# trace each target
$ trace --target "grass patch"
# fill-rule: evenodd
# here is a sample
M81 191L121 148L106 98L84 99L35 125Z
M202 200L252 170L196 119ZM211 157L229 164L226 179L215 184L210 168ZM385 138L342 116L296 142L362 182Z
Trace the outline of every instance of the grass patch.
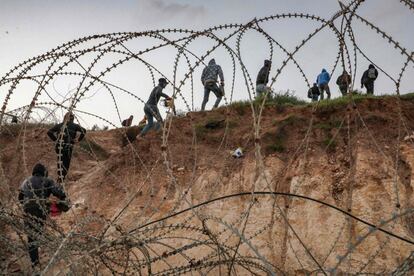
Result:
M284 141L281 139L276 139L273 143L266 146L266 150L268 153L272 153L276 152L281 153L285 151Z
M108 158L109 156L108 152L98 144L92 140L90 140L86 138L85 138L80 142L79 143L79 147L83 150L93 155L97 155L95 156L100 160L104 160Z
M341 121L337 120L330 120L332 121L318 123L313 126L315 128L316 128L329 131L335 128L339 128L341 124Z

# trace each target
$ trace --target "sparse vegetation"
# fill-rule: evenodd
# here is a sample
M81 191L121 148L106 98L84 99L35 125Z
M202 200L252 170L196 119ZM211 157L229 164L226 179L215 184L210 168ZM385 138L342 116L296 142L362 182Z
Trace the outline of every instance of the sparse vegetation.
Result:
M95 156L100 160L104 160L108 158L109 156L108 152L98 144L94 141L86 138L79 143L79 147L83 150L93 155L97 155Z

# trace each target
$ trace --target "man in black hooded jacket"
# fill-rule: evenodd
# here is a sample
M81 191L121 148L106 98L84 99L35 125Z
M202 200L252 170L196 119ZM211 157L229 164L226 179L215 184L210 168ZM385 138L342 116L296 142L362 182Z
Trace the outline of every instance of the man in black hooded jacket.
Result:
M71 160L72 155L73 147L76 141L77 134L80 133L79 137L76 142L82 141L86 133L86 129L75 123L74 122L74 116L71 112L67 112L64 117L64 122L56 125L49 129L47 133L51 140L56 142L55 146L55 150L57 154L58 160L57 166L58 170L59 181L63 182L68 172Z
M377 78L378 76L378 72L374 65L372 64L370 64L368 70L365 71L361 79L361 88L363 88L365 86L367 90L367 94L374 94L374 82Z
M256 90L257 96L261 96L261 95L266 93L268 88L266 86L269 80L269 76L271 67L271 61L269 60L265 60L264 63L264 65L260 70L257 76L256 81Z
M53 180L47 177L48 175L46 167L39 163L33 167L32 176L24 180L19 189L18 200L23 205L25 230L27 231L28 239L28 250L32 265L34 269L39 265L39 255L38 251L39 245L39 236L42 235L44 223L49 213L49 204L47 200L51 194L62 200L66 200L66 195L62 187L54 182Z

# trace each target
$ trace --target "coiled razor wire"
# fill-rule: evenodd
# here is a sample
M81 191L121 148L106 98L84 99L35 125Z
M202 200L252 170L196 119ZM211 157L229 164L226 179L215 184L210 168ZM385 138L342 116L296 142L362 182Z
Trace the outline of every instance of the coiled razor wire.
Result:
M0 90L4 98L0 115L1 138L10 137L15 140L15 148L0 149L0 187L2 192L0 208L1 274L9 274L17 267L23 272L29 271L26 236L31 231L22 224L22 209L16 198L17 185L28 175L33 162L42 161L54 169L56 163L51 143L44 137L47 127L58 122L64 113L73 112L80 121L92 119L111 127L110 133L128 142L126 146L111 153L113 158L102 160L94 144L99 135L87 136L86 146L76 148L75 153L88 159L94 165L87 177L92 182L104 174L107 182L125 181L129 184L118 188L126 196L110 203L113 207L108 218L94 210L88 202L79 202L59 221L48 220L38 242L41 249L42 275L55 274L178 275L182 274L217 275L287 275L298 272L309 274L363 273L405 275L413 269L414 239L403 231L402 218L414 216L412 206L404 202L401 193L400 165L402 136L411 135L400 94L400 88L408 69L414 62L414 52L357 12L371 1L354 0L346 5L339 1L340 8L330 18L304 13L285 13L254 19L244 24L223 24L199 31L187 29L164 29L152 31L115 33L90 36L71 41L17 65L0 79ZM245 36L250 32L262 36L267 44L267 58L276 66L269 86L274 89L286 67L292 63L304 81L304 87L310 88L309 76L302 66L298 53L325 29L337 40L338 50L330 71L331 75L340 67L352 75L352 91L355 84L359 57L373 64L394 84L398 111L395 119L398 138L391 158L383 149L351 92L347 98L346 115L322 152L329 155L328 148L344 136L345 157L344 200L337 206L325 198L319 199L303 194L305 177L312 177L310 170L312 139L321 103L312 105L304 135L293 153L289 156L280 170L271 174L266 166L261 137L266 128L263 124L269 95L276 93L271 89L261 102L257 103L253 78L256 73L248 70L245 63L250 55L242 51ZM118 128L123 118L122 102L126 97L141 110L146 101L138 91L112 81L111 75L136 62L148 72L147 78L155 85L157 78L164 77L172 87L172 95L176 104L184 107L185 117L177 118L172 109L168 109L160 140L148 139L143 146L130 141L127 129ZM213 155L205 156L200 154L203 142L199 132L200 123L195 100L197 73L219 50L225 52L231 61L231 68L224 68L231 93L224 95L224 106L219 112L225 123L225 130ZM389 168L393 209L391 213L383 213L380 220L355 212L356 177L358 141L361 131L366 131L373 147ZM253 181L244 179L243 170L229 160L225 153L231 145L234 96L236 84L244 85L252 116L252 130L243 143L254 150L255 173ZM295 222L295 216L311 203L338 218L338 224L322 251ZM356 23L367 26L404 59L400 72L388 72L376 63L373 57L361 49L354 30ZM267 30L267 25L283 21L300 20L304 23L312 22L318 26L290 50ZM175 172L180 161L175 155L175 123L185 119L191 127L187 158L193 162L186 179ZM117 121L96 112L96 106L85 109L82 102L102 96L108 96ZM164 50L175 52L170 73L151 63L150 55ZM395 250L395 246L402 246L407 254L392 267L379 266L383 254ZM229 171L237 171L240 187L249 187L246 192L227 189ZM285 189L295 167L305 172L295 187ZM29 82L33 98L17 107L13 101L28 90ZM65 93L59 93L56 83L75 80L74 88ZM83 179L75 180L60 180L71 198L71 186L82 183ZM195 52L192 45L207 41L213 45L205 51ZM414 3L408 0L394 0L395 4L414 11ZM203 179L204 169L217 172L215 180ZM283 55L280 65L273 62L276 49ZM33 138L39 141L40 152L34 153ZM133 45L141 42L149 48L136 50ZM123 163L126 171L121 172L113 159ZM149 159L142 147L157 155ZM9 123L13 116L21 122L14 126ZM313 218L301 217L304 222L315 223ZM377 247L370 247L369 242L379 239ZM14 158L5 162L5 150ZM220 158L223 165L214 164ZM225 208L232 209L227 216Z

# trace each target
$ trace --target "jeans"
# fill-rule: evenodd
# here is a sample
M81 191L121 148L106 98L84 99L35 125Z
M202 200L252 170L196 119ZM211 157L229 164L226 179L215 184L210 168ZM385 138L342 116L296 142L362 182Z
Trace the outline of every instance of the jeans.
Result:
M341 91L342 96L346 96L348 92L348 86L346 85L339 85L340 93Z
M26 213L24 219L25 230L27 231L28 241L28 252L31 260L32 266L33 267L39 265L39 254L38 250L39 246L39 235L41 235L43 231L44 221L45 223L46 217L43 216L45 215L37 216L34 214Z
M64 180L68 172L70 165L72 155L73 147L72 145L64 144L62 144L62 148L60 152L62 156L59 156L59 142L58 142L55 148L55 149L57 156L57 171L59 180Z
M369 94L373 95L374 93L374 82L372 81L368 81L364 83L364 87L365 86L367 90L367 94Z
M162 122L162 118L159 111L157 106L145 104L144 111L147 118L148 122L143 129L140 134L141 138L142 137L154 126L154 121L153 123L154 118L154 116L157 121L157 125L156 123L155 129L158 130L160 127Z
M320 93L320 99L323 100L324 98L324 91L326 91L327 95L327 99L330 99L331 95L330 90L328 83L319 85L318 86Z
M208 82L210 83L206 83L204 87L204 97L201 108L201 111L204 111L209 98L210 91L212 91L215 95L217 98L216 100L213 108L217 108L222 98L223 94L221 90L217 85L215 82Z

